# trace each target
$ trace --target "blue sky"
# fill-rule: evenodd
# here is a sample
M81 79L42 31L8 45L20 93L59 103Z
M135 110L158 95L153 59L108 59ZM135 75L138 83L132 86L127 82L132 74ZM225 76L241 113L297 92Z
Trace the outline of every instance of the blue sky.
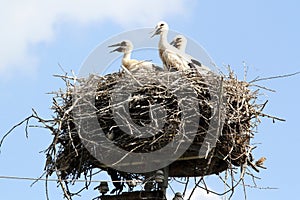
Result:
M168 22L170 28L179 32L195 40L205 48L218 66L230 64L241 79L243 78L243 61L249 66L248 81L258 76L265 77L291 73L300 71L300 28L299 23L300 15L299 11L300 2L296 0L264 0L240 1L236 0L220 1L215 0L205 1L188 0L144 1L133 0L125 1L118 0L112 1L80 1L76 3L72 1L42 1L30 0L25 2L13 1L1 2L0 25L1 29L0 36L0 92L1 98L0 111L0 137L14 125L32 113L30 108L35 108L42 117L51 117L51 95L45 93L64 87L63 82L51 75L63 73L58 64L62 66L65 71L78 73L81 65L85 59L94 48L111 36L127 30L145 27L154 27L157 22L162 19ZM260 85L276 90L276 93L266 92L262 99L270 99L264 112L284 118L288 121L274 123L270 120L262 120L255 138L254 142L261 143L254 153L258 159L261 155L267 157L265 165L269 168L258 174L261 178L257 185L264 187L277 187L279 190L270 190L248 189L248 199L294 199L300 186L297 170L300 163L297 154L299 137L298 130L298 115L300 108L298 104L300 77L296 76L288 78L259 82ZM0 160L0 176L38 177L42 172L44 165L44 155L38 152L47 148L51 141L51 135L46 130L36 129L30 129L29 139L25 138L24 128L18 128L5 141L1 149ZM0 199L45 199L44 185L42 181L30 187L31 181L8 180L0 179ZM55 199L62 199L62 192L57 188L55 183L50 183L50 198ZM242 199L242 194L239 190L233 199ZM212 199L219 199L214 197L204 197Z

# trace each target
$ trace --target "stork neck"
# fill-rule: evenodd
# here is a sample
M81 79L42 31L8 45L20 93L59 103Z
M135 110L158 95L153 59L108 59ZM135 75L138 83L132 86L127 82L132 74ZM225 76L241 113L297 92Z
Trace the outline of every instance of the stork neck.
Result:
M160 38L160 43L158 44L160 44L162 48L166 48L168 45L169 44L167 40L167 33L168 35L167 31L165 31L161 33Z
M122 63L127 69L129 64L130 63L131 57L131 51L128 51L124 52L124 53L122 61Z
M128 52L124 52L123 59L128 60L132 59L131 58L131 51L126 51Z

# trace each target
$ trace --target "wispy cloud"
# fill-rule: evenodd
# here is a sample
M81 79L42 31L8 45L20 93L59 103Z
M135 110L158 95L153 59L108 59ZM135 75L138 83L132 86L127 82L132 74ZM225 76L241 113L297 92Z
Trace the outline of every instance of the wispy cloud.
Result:
M88 23L100 23L106 20L112 21L122 26L129 26L130 24L143 25L155 24L159 20L166 17L174 15L183 15L190 7L189 1L179 0L153 0L149 1L131 0L113 0L109 1L89 0L79 0L75 1L69 0L54 0L48 1L32 0L22 1L12 0L1 3L0 22L1 31L0 44L0 76L6 74L16 71L34 71L38 58L29 52L30 46L43 42L48 42L54 39L56 34L53 26L62 22L67 23L87 24Z

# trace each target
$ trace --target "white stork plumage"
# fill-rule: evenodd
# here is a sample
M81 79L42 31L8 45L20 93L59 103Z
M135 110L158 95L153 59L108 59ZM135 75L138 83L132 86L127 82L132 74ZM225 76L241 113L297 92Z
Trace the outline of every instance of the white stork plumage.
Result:
M176 35L173 39L170 44L176 48L183 52L185 52L186 47L187 43L187 39L182 35Z
M133 49L133 45L131 41L127 40L123 40L122 42L112 45L108 46L109 47L119 47L109 52L111 53L114 52L120 52L124 53L122 60L122 64L127 70L132 71L142 70L151 71L158 71L162 70L161 68L157 66L150 62L146 61L140 61L135 59L131 59L131 53Z
M159 50L159 54L164 66L167 70L173 70L180 71L187 70L192 68L197 69L197 71L201 74L206 74L211 71L210 69L202 64L194 58L186 53L181 51L170 44L168 43L167 38L169 28L167 23L163 21L160 21L156 26L153 34L151 37L155 36L156 35L160 35L159 45L158 46Z

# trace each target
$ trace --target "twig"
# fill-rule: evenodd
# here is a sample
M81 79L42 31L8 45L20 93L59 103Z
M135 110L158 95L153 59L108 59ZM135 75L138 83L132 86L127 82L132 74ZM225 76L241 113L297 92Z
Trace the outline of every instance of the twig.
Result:
M287 121L285 119L281 118L280 118L273 116L263 113L258 112L258 113L260 116L269 118L273 119L273 122L275 122L275 120L280 121L284 121L282 122Z
M281 75L275 76L263 78L260 78L258 77L253 80L248 83L251 83L261 81L269 80L273 79L284 78L292 76L299 74L300 74L300 72L294 72L296 73Z
M142 85L132 74L127 68L122 65L121 64L122 69L128 74L130 75L132 79L136 81L139 85L139 86L143 86Z
M185 186L183 191L183 195L184 197L189 183L189 177L187 177L187 182L186 180Z
M1 147L3 143L3 142L8 135L16 128L21 125L25 122L26 122L26 125L25 130L26 136L28 136L28 132L27 128L28 122L31 118L35 118L37 117L32 114L31 116L27 117L23 120L17 124L12 127L2 138L0 142L0 148L2 148ZM1 153L1 149L0 149L0 153Z
M272 89L262 86L254 84L251 84L251 86L257 87L261 89L268 90L266 91L274 92L275 94L276 91Z
M46 176L45 187L46 196L46 200L49 200L48 185L48 179L47 181L48 177L48 173Z
M203 178L202 176L197 183L196 183L194 188L192 190L187 200L190 200L192 196L195 191L197 185L198 186L199 185Z

